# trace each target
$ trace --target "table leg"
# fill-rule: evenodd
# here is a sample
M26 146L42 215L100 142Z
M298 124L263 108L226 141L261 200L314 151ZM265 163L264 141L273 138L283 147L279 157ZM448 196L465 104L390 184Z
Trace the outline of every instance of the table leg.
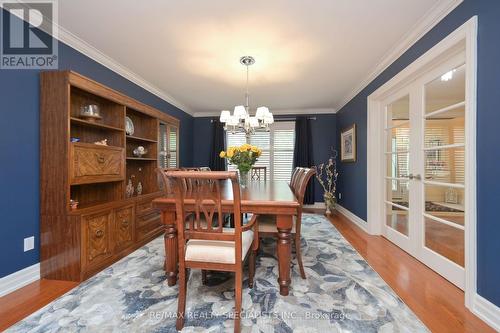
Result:
M175 212L166 211L162 213L162 223L166 226L164 238L165 248L165 261L164 268L166 272L168 286L172 286L176 284L177 280L178 266L178 257L177 234L175 216Z
M279 269L279 274L278 281L280 288L280 294L283 296L287 296L289 293L289 286L291 281L290 276L291 248L292 237L291 232L293 221L293 217L290 215L277 215L277 227L278 231L277 246L277 250Z

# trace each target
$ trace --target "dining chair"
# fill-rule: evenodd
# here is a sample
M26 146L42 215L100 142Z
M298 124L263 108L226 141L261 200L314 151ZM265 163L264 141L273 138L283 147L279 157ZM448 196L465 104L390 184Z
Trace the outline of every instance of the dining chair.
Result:
M306 279L305 271L303 265L301 251L301 225L303 205L304 198L308 183L316 171L312 168L299 168L294 184L295 184L295 191L294 191L296 198L299 203L297 214L294 218L291 234L292 233L294 240L297 259L302 279ZM259 236L263 238L270 237L276 238L278 233L276 225L276 215L260 215L258 219L258 228Z
M265 166L253 166L251 170L251 174L250 179L253 180L258 180L258 181L262 180L267 181L267 167Z
M208 167L201 167L200 166L199 171L211 171L211 168L207 166Z
M201 171L197 172L183 171L169 171L164 175L174 183L174 190L176 202L176 223L178 235L179 288L178 309L176 327L180 331L183 327L187 293L188 269L199 269L209 271L227 271L235 273L235 293L234 332L240 332L242 297L243 266L248 258L249 264L249 287L252 288L255 270L255 259L258 243L257 215L253 215L251 220L246 224L242 226L240 191L236 172L216 171ZM232 208L234 214L235 228L224 228L224 221L222 207L222 190L223 182L229 182L233 193ZM183 184L191 180L193 186L191 190L187 190Z

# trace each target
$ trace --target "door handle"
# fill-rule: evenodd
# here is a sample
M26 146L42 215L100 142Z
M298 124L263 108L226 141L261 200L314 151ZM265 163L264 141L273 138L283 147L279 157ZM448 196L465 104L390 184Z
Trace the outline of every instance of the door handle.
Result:
M411 172L408 177L409 177L410 180L422 180L422 178L420 174L413 175Z

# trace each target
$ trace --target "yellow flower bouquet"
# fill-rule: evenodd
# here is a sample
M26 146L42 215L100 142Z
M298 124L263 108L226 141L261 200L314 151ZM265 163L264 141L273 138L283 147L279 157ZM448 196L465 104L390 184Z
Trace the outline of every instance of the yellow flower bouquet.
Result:
M222 158L226 158L231 165L236 165L240 173L240 180L243 186L246 186L246 182L248 178L248 173L252 167L256 162L261 155L262 154L262 150L255 146L248 144L244 144L238 147L236 146L229 147L226 151L221 151L219 155Z

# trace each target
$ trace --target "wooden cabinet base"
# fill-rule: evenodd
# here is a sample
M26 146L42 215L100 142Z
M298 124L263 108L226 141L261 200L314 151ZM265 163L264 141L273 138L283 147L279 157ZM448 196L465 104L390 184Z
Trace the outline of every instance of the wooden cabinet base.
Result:
M82 210L78 213L73 213L66 218L66 223L57 223L66 228L58 230L61 234L61 238L65 240L56 244L50 237L41 237L42 254L41 263L41 278L73 281L80 282L88 278L164 233L165 228L162 223L159 211L152 207L151 201L161 194L156 193L100 205ZM50 223L50 217L42 216L42 226ZM59 245L57 256L48 249L54 250L55 245Z

